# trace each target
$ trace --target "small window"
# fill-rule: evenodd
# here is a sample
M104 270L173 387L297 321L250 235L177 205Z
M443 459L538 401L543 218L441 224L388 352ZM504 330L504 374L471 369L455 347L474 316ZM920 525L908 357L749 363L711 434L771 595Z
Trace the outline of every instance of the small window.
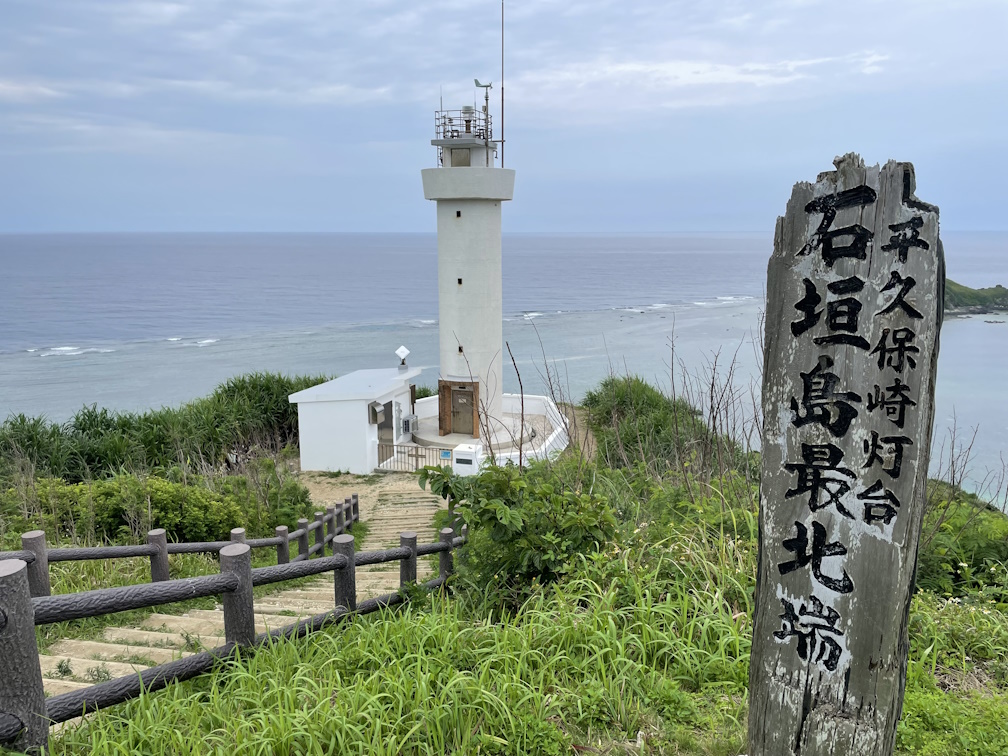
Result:
M462 285L463 281L462 277L457 279L458 285Z
M456 212L456 217L459 218L461 217L461 212L462 211L458 210Z
M453 148L451 151L451 167L470 167L470 148Z

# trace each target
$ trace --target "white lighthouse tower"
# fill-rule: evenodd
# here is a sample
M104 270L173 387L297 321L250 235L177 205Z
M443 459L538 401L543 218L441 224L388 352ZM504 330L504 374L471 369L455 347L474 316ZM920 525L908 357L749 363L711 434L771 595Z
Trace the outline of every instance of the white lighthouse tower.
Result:
M438 385L438 435L458 434L480 439L488 430L493 438L503 426L501 204L513 198L515 171L495 166L498 144L493 138L488 92L481 110L469 105L457 110L442 110L435 113L435 138L430 143L437 148L438 167L421 170L425 198L437 203L440 370ZM494 444L494 438L485 439L485 443Z

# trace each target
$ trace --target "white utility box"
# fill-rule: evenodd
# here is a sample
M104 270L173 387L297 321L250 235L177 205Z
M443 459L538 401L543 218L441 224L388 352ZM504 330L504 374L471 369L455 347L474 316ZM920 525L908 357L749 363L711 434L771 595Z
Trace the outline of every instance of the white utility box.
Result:
M453 457L452 468L454 473L458 475L465 476L473 475L479 472L483 459L483 447L482 443L463 443L455 447L453 451Z

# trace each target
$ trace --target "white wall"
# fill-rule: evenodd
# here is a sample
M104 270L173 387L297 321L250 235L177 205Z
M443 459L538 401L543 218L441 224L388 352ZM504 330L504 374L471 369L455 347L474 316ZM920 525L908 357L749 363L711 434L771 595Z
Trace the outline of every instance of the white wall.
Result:
M501 206L498 200L442 200L437 202L440 366L441 379L467 381L477 378L480 383L480 409L486 408L490 417L501 417L502 371L502 321ZM457 351L461 344L464 353Z
M326 471L346 470L358 474L371 474L377 465L377 426L368 423L368 402L361 400L354 401L304 402L298 404L301 465L301 470Z

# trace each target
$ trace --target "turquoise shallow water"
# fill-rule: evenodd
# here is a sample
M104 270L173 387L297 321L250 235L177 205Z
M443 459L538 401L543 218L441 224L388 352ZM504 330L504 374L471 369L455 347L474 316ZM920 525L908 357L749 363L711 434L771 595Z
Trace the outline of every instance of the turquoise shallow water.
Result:
M421 380L433 384L437 377L436 239L433 234L126 234L0 236L0 416L19 411L64 420L85 403L132 410L179 403L203 394L233 374L254 370L339 374L360 368L395 364L394 350L403 343L411 350L410 364L426 368ZM758 390L760 316L770 240L761 236L506 235L504 241L504 332L527 390L541 390L545 364L558 372L564 392L577 399L609 373L634 373L669 387L673 364L693 373L736 360L738 380ZM947 320L942 331L934 438L938 448L954 421L967 434L976 428L974 478L982 478L984 468L999 468L1002 450L1008 449L1008 408L1001 386L1008 364L1008 324L990 316ZM949 276L973 287L1008 281L1008 234L944 234ZM518 389L513 367L505 375L505 391Z

